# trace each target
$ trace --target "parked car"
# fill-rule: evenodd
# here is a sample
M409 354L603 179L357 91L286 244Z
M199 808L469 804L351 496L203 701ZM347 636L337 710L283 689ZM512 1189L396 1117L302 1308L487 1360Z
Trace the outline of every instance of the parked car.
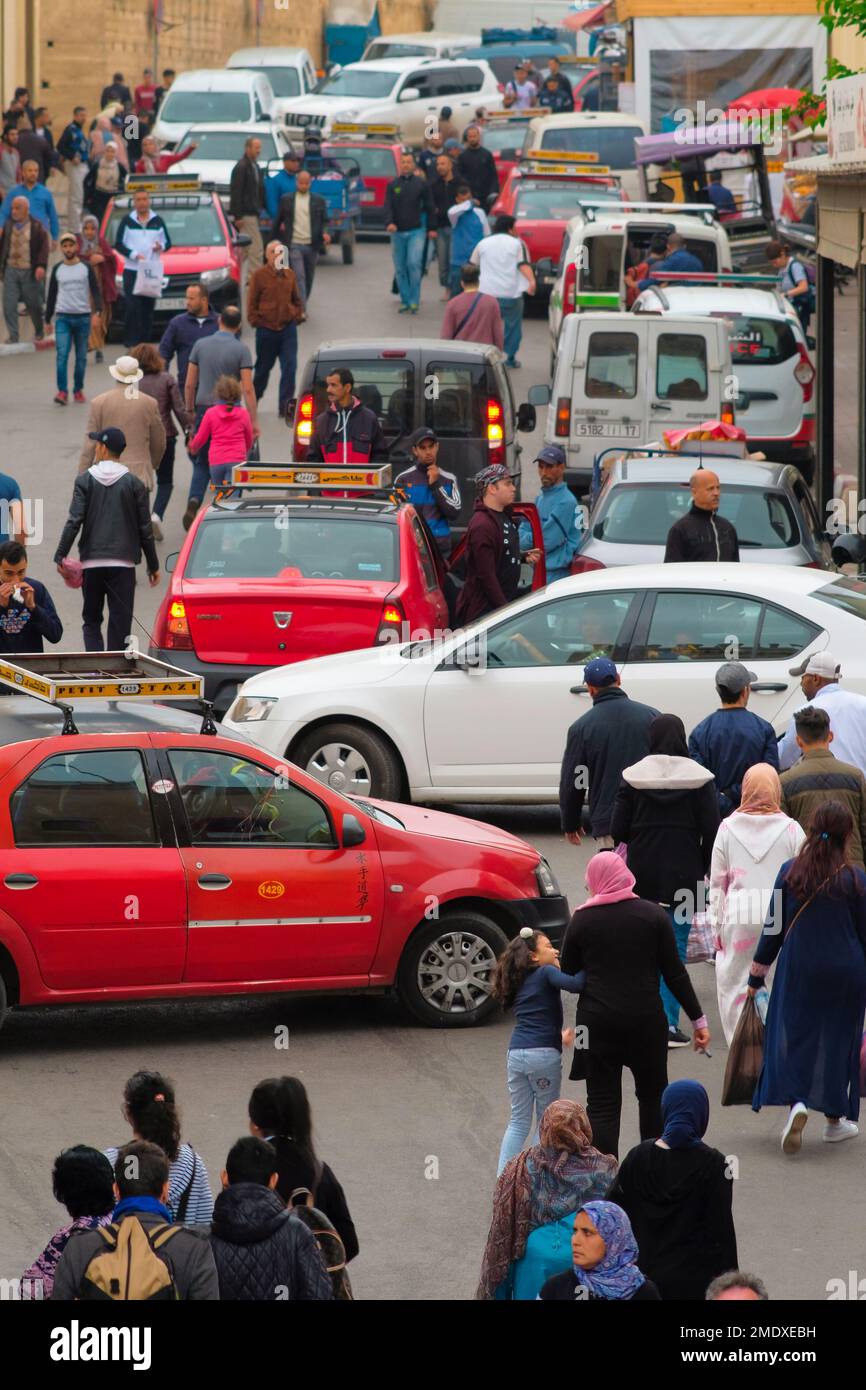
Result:
M215 69L181 72L174 80L159 108L153 133L169 151L175 147L191 126L206 123L234 124L240 126L253 125L271 118L275 98L269 80L263 71Z
M774 289L755 288L744 285L695 284L653 288L642 293L635 302L632 312L721 317L727 322L733 371L738 381L736 408L738 424L746 431L749 451L762 451L773 461L795 463L810 484L814 475L816 414L815 375L801 323L793 306Z
M335 123L332 140L322 145L322 156L349 156L357 165L363 185L358 229L359 233L384 234L387 223L385 211L385 197L388 184L399 174L402 145L396 137L396 125L389 134L385 126L377 137L368 126L358 123Z
M678 712L689 731L715 706L714 674L736 644L737 656L757 675L750 706L781 733L804 697L791 668L821 649L845 654L845 688L866 695L866 583L806 567L715 563L686 565L620 566L560 580L490 615L443 643L409 643L382 651L356 652L275 669L247 681L226 717L225 727L276 755L289 758L326 784L339 754L353 763L357 791L427 803L556 803L567 727L591 706L582 668L590 658L604 654L615 660L628 696L662 710Z
M581 153L592 156L621 178L623 188L630 198L640 197L640 187L635 161L635 139L646 134L645 125L639 117L618 112L581 112L534 116L525 134L524 151L536 150Z
M434 30L397 34L380 35L370 41L365 48L361 62L378 61L385 58L426 57L451 59L462 55L464 50L479 43L480 35L438 32Z
M715 470L721 481L720 514L735 525L742 559L754 564L807 566L827 570L832 569L831 546L811 495L799 470L791 465L750 462L731 458L668 454L641 457L639 452L618 459L613 455L572 567L573 574L622 565L663 562L668 531L692 505L688 478L702 464Z
M276 99L296 96L314 90L320 78L309 52L304 48L268 47L239 49L230 55L225 67L230 70L249 70L263 73L267 78Z
M232 169L244 153L246 140L253 136L259 139L262 146L258 164L265 174L281 167L283 153L291 146L291 142L283 129L267 121L244 127L215 122L191 126L183 138L183 144L195 143L197 148L190 156L173 167L172 173L191 175L212 186L227 207Z
M340 365L349 367L355 378L355 394L379 416L395 475L409 463L408 436L421 425L433 427L440 439L439 465L456 475L464 503L461 525L467 524L474 503L473 476L487 464L505 462L520 481L522 445L516 435L535 429L535 408L525 403L516 409L503 355L492 345L409 337L378 342L362 339L322 342L298 376L298 396L293 419L293 456L296 462L305 460L316 417L327 408L326 375Z

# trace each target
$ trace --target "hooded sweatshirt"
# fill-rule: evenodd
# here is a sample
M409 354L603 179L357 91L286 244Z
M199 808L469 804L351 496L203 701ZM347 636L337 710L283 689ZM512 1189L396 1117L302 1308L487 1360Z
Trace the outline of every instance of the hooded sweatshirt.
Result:
M710 867L712 849L719 822L718 806L712 773L690 758L654 752L624 770L609 830L615 841L628 844L628 865L635 876L638 895L665 905L676 906L677 893L687 889L693 896Z
M123 464L115 460L105 460L90 467L76 477L68 516L54 558L55 565L66 558L80 529L79 552L83 568L114 566L130 567L138 564L144 551L148 572L153 574L160 569L154 542L147 491L143 483Z

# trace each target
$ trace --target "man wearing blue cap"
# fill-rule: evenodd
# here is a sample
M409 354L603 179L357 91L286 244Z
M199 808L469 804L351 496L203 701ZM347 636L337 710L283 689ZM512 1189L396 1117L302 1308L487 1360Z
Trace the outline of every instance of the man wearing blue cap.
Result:
M649 725L660 711L629 699L620 686L620 679L614 660L604 656L592 659L584 668L584 679L593 703L592 707L569 728L561 775L559 799L563 832L571 844L581 844L581 816L587 788L589 792L589 819L596 850L612 849L614 845L610 830L616 796L624 769L646 757L649 751Z
M577 501L564 480L567 460L564 449L560 445L548 444L542 448L535 460L538 466L541 489L535 501L542 527L547 583L569 576L571 563L580 543ZM525 520L521 525L521 543L527 550L532 545L531 527Z

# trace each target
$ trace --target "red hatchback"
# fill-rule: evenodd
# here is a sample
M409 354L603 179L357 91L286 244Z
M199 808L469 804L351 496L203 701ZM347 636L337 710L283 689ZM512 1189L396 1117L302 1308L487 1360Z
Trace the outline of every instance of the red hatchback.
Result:
M622 195L618 179L612 176L553 173L527 166L513 168L490 214L491 221L497 214L511 214L517 219L516 231L526 244L534 270L540 260L550 260L555 268L559 261L563 240L569 220L577 214L580 196L621 201ZM550 291L556 275L536 270L537 294L542 295Z
M568 920L568 905L546 863L532 846L493 826L417 807L349 799L263 751L226 738L191 733L134 733L52 736L0 748L0 1022L11 1007L286 991L395 991L412 1016L427 1025L460 1027L480 1023L496 1009L490 990L496 957L523 925L541 929L558 941Z
M357 162L364 187L361 197L361 211L358 229L361 233L385 233L386 224L385 209L385 195L388 184L399 174L400 143L387 138L380 141L359 137L342 139L322 146L324 155L349 155Z

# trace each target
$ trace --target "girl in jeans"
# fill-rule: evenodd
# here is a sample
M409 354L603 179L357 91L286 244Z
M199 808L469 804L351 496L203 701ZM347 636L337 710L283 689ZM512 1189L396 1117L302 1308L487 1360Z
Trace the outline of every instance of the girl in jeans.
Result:
M500 956L494 976L493 994L506 1009L513 1007L518 1020L509 1042L507 1074L511 1105L511 1118L502 1141L497 1172L501 1173L508 1161L519 1153L532 1128L533 1104L538 1125L548 1104L560 1098L562 1046L574 1042L574 1031L563 1027L562 989L575 994L583 988L586 974L567 975L558 970L559 954L545 934L525 926Z
M239 381L231 376L223 375L216 381L215 394L217 403L207 409L196 433L187 446L192 458L209 442L209 467L211 486L217 488L231 481L231 474L233 466L246 462L253 438L249 414L241 403L241 389Z

